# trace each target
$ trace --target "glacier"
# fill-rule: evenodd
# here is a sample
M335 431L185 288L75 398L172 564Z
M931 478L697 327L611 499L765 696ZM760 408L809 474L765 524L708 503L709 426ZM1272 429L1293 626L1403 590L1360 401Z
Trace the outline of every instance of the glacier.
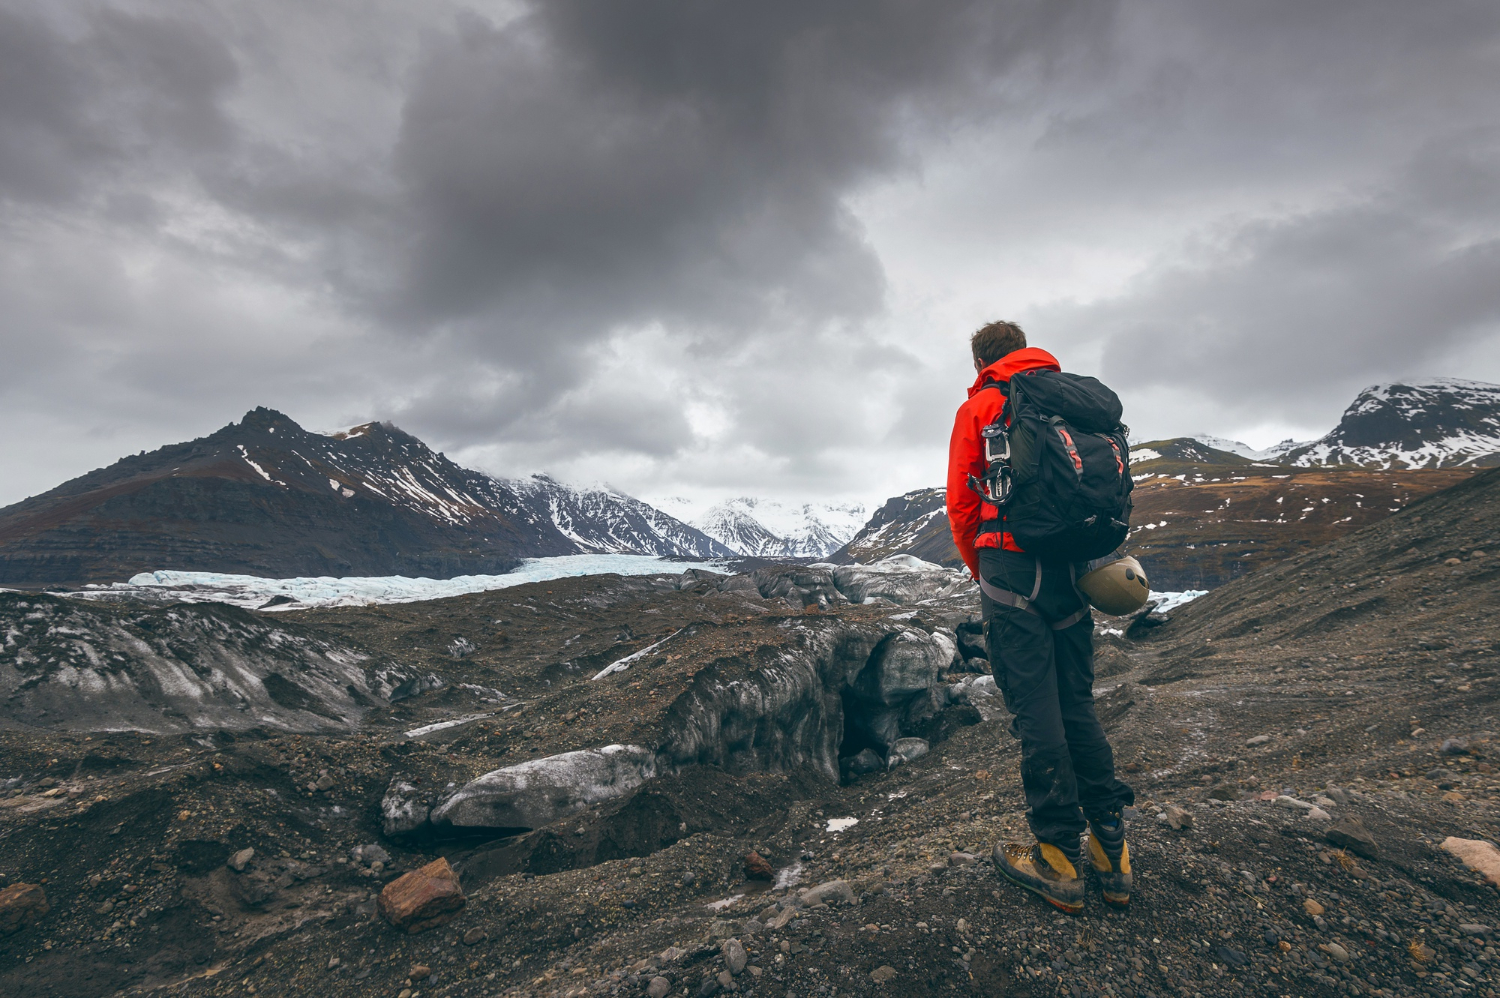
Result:
M347 606L432 600L569 577L603 574L635 575L674 574L693 568L724 572L724 564L712 561L671 561L653 555L581 554L528 559L514 572L498 575L468 575L445 579L399 577L306 577L278 579L220 573L165 570L137 574L127 582L88 586L66 596L101 599L139 599L152 602L221 602L245 608L259 608L277 596L290 601L265 609L290 610L321 606Z

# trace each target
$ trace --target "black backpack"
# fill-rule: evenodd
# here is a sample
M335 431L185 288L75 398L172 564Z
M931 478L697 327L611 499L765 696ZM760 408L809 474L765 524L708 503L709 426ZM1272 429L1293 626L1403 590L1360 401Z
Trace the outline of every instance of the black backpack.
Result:
M1121 424L1122 406L1116 394L1095 378L1034 369L1014 375L1009 382L1006 403L998 418L983 431L988 468L983 481L970 475L970 485L985 501L1000 507L1001 517L981 523L979 534L1008 531L1023 550L1045 560L1085 561L1109 554L1126 540L1132 506L1127 426Z

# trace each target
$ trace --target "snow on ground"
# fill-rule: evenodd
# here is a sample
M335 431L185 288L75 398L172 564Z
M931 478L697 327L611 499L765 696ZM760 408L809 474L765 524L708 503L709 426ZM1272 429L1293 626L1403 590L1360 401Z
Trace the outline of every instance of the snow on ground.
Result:
M450 597L558 578L611 573L623 575L676 574L694 567L724 572L724 567L718 563L673 561L653 556L606 554L589 554L530 559L514 572L502 575L471 575L445 579L411 578L401 576L332 578L326 577L271 579L252 576L202 572L164 571L137 574L126 583L90 586L69 595L90 598L135 598L158 602L222 602L246 608L258 608L277 595L294 601L271 609L284 609L420 601Z
M1191 601L1207 594L1207 590L1189 590L1178 592L1153 592L1150 598L1158 604L1154 607L1155 612L1167 613Z

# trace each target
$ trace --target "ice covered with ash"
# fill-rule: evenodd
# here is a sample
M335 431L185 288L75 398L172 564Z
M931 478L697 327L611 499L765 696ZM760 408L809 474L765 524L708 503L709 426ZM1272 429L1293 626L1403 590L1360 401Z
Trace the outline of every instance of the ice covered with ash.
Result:
M496 828L536 828L600 802L622 796L657 775L656 754L642 746L613 744L594 749L571 751L494 770L466 784L432 810L431 821L437 826Z
M246 608L295 609L316 606L339 606L422 601L456 596L560 578L604 574L637 575L681 572L688 568L723 569L718 563L672 561L654 556L608 554L588 554L529 559L513 572L501 575L468 575L445 579L399 577L309 577L274 579L245 575L167 570L138 574L125 583L92 586L68 595L97 599L126 598L157 602L221 602ZM280 597L283 601L278 606L265 607L267 601Z

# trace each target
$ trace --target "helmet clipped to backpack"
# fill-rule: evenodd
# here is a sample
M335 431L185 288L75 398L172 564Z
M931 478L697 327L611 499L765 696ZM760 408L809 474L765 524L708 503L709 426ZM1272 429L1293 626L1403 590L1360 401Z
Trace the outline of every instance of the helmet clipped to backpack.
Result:
M1105 614L1121 616L1134 612L1144 606L1150 594L1148 580L1139 561L1132 556L1110 557L1087 563L1085 572L1077 579L1077 587L1091 605Z

